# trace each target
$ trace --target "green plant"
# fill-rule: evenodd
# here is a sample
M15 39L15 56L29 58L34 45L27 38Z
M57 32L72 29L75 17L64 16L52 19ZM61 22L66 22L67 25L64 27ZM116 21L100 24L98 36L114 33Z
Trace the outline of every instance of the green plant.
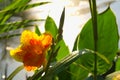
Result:
M100 80L105 79L106 75L104 77L104 74L108 72L113 65L113 62L115 57L118 50L118 42L119 38L118 31L118 27L117 25L115 16L110 7L103 12L99 14L97 13L96 4L96 0L89 0L90 7L91 13L92 18L88 20L88 21L84 26L82 30L78 35L75 41L73 52L70 53L69 49L68 48L63 39L63 33L62 35L65 15L65 7L63 10L60 20L59 26L58 29L53 19L49 16L47 18L45 24L45 32L49 32L53 36L53 40L52 45L50 49L47 53L48 53L47 58L48 62L45 68L46 69L41 68L38 70L36 70L33 76L28 77L28 80ZM26 21L11 23L10 24L6 23L5 23L8 19L9 17L13 15L13 13L19 12L24 10L27 9L26 6L22 6L14 8L13 7L15 4L11 4L12 6L10 6L0 13L3 18L4 13L8 15L4 18L5 19L1 18L1 23L0 25L3 25L2 29L0 31L2 33L12 30L14 30L18 29L18 25L26 27L25 26L30 22L35 20L30 20ZM6 79L11 80L22 68L23 70L23 66L19 67ZM35 30L35 32L39 35L41 35L42 34L36 25ZM116 69L119 70L118 68L119 64L115 62L117 65ZM12 13L7 13L10 12L11 12L11 7L14 12ZM34 5L26 5L29 6L30 8ZM11 25L11 29L7 27ZM22 1L23 0L18 0L18 1ZM16 0L15 0L16 2L17 5L17 1ZM2 37L3 38L6 36ZM90 73L90 77L89 75Z

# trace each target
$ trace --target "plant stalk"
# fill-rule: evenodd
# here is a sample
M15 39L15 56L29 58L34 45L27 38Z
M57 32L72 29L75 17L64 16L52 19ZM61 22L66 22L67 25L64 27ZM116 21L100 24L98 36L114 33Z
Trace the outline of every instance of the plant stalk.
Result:
M96 4L96 0L89 0L90 7L92 19L93 30L94 40L94 45L95 49L94 49L96 53L97 51L97 45L98 35L97 22L97 11ZM97 56L98 55L94 54L94 62L95 60L94 65L94 77L93 75L94 79L95 80L97 80Z

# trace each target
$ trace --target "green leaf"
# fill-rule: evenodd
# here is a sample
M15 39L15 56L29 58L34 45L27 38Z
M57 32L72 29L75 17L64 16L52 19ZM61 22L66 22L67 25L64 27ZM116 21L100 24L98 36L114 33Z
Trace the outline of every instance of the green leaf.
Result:
M48 16L45 23L45 31L50 32L52 35L55 40L58 32L58 31L57 27L54 21L51 17Z
M41 78L44 71L42 67L41 69L40 69L33 74L34 75L26 79L29 80L37 80L35 79L40 80L40 78Z
M108 59L104 56L99 53L95 52L91 50L88 51L90 52L86 52L88 53L83 55L75 62L73 62L75 63L70 66L71 68L71 70L70 70L72 74L73 74L75 75L71 75L72 79L73 80L85 80L85 79L88 75L89 73L93 73L94 69L93 67L94 65L93 66L94 58L94 54L91 53L95 53L98 57L99 58L104 61L104 63L110 64L108 63L110 63ZM99 63L101 64L101 62ZM99 65L101 66L103 65ZM83 76L80 76L81 75Z
M98 20L98 33L97 48L96 48L98 53L99 53L104 56L112 63L112 60L113 62L115 56L118 49L118 39L119 41L118 33L118 29L117 27L115 15L113 13L109 7L106 11L98 15L97 14ZM92 24L92 20L90 19L85 25L80 33L77 38L75 42L74 50L78 49L80 50L85 48L93 50L95 49L94 45L93 30ZM79 63L85 66L86 67L93 73L94 61L94 56L92 55L86 55L86 56L80 59ZM98 57L97 60L97 70L98 74L102 74L108 70L111 66L111 64L106 63L106 61Z
M62 14L60 18L59 26L57 39L59 42L63 37L62 32L63 34L63 28L65 15L65 7L62 12Z
M75 51L70 54L61 60L51 67L47 73L42 79L43 80L50 80L50 78L56 75L67 68L70 64L76 60L83 55L84 55L84 53L90 52L87 50L82 50L80 51Z
M26 1L20 0L14 0L10 5L4 8L4 10L9 10L14 8L17 7L24 5L25 5L29 2L31 1L29 0L24 0Z
M67 68L70 64L74 62L79 58L80 59L84 56L88 54L95 54L99 56L100 58L105 59L107 58L103 57L102 57L98 55L100 53L95 53L94 51L87 49L82 49L84 50L76 51L75 51L70 54L61 60L59 61L54 65L53 66L51 65L52 66L48 71L44 77L43 76L42 80L50 80L50 78L56 75Z
M119 57L116 61L116 66L115 64L116 68L115 66L116 71L120 71L120 59Z
M19 6L26 5L30 0L25 0L24 2L23 0L15 0L11 4L4 8L0 13L0 23L2 24L2 23L5 23L15 13L15 10L17 10L17 9L15 9L17 7L18 8ZM14 9L15 9L15 10Z
M33 26L35 26L30 24L32 22L40 21L44 21L41 19L39 20L27 20L19 21L11 23L10 21L10 23L0 24L0 34L6 32L11 31L9 30L14 30L26 27Z
M21 71L24 67L23 65L21 66L20 66L16 69L8 76L7 80L12 80L12 79L16 74L17 76L17 73Z
M58 74L58 79L61 80L71 80L71 76L69 72L70 72L70 68L68 68L62 71ZM63 74L64 74L64 75L63 76Z
M69 54L69 50L65 43L63 39L59 41L58 41L54 47L54 50L52 47L53 51L50 56L51 56L52 54L52 60L53 62L60 61L61 60ZM69 73L65 71L69 71L67 69L63 71L58 74L58 76L59 80L63 80L65 79L69 76ZM64 79L63 78L63 77L60 76L63 76L63 72L64 73ZM54 80L53 78L52 80ZM48 62L49 64L49 61ZM68 76L65 76L66 75ZM51 57L50 57L50 58L51 58Z
M97 76L97 80L104 80L104 78L100 76ZM84 80L94 80L92 76L91 76L86 79Z
M2 36L1 35L0 40L10 38L16 36L20 36L22 34L13 34L9 35L11 34L7 35L9 34Z
M85 80L86 76L87 78L88 76L89 71L85 69L85 67L79 64L74 62L74 63L70 65L70 70L71 76L71 80Z
M37 25L35 27L35 33L37 33L40 37L41 33Z
M1 3L3 0L0 0Z
M43 75L41 74L45 72L43 71L45 70L41 69L34 74L33 76L28 79L28 80L32 80L36 79L37 80L38 79L39 80L39 78L42 77L40 80L53 80L50 78L52 78L64 70L68 70L66 71L71 74L73 73L69 72L69 70L65 68L68 68L70 64L71 64L83 56L85 56L87 54L95 54L99 56L100 58L105 59L107 59L105 57L101 57L99 53L95 53L94 51L87 49L82 49L84 50L76 51L75 51L71 53L69 53L69 55L64 58L56 63L55 64L51 64L51 68L50 66L47 72L44 76L40 76ZM82 66L83 69L81 70L84 70L86 68ZM78 68L74 68L72 69L76 69L76 72ZM82 71L83 73L83 74L87 72ZM82 77L83 77L83 76L81 73ZM75 79L74 79L72 80L77 80Z
M57 53L56 59L59 61L60 60L69 54L69 52L68 45L67 47L64 41L65 40L60 40L56 45L55 48L58 49L59 48L58 52Z
M17 0L19 1L15 0L15 5L14 3L4 9L0 12L0 20L1 24L3 24L13 15L20 12L24 11L24 10L32 8L38 6L49 3L50 2L43 2L31 4L27 4L28 1L26 0L27 2L22 1L24 0ZM16 7L16 5L17 5L17 6Z

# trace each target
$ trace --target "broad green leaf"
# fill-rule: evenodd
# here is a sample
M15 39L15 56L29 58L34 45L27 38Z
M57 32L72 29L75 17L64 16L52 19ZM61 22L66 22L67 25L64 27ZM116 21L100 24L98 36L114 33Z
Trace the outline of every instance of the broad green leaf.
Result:
M75 64L74 65L75 61L74 63L70 65L70 69L73 71L70 71L71 75L71 80L85 80L86 76L87 78L88 76L89 71L85 69L85 67L77 63Z
M54 21L51 17L48 16L45 23L45 29L46 31L51 33L54 38L55 40L58 32L58 31L57 27Z
M0 0L1 3L3 0Z
M97 14L98 20L98 33L97 48L96 48L98 53L99 53L104 56L111 62L112 62L115 56L118 49L118 31L116 21L115 15L113 13L109 7L106 11L98 15ZM95 49L94 44L93 33L92 20L90 19L85 25L80 33L77 38L75 42L74 50L78 49L80 50L85 48L93 50ZM86 56L80 59L79 63L85 66L86 67L93 73L94 61L94 56L92 55L86 55ZM111 64L106 63L105 60L102 59L98 57L97 60L97 68L98 74L102 74L108 70L111 66Z
M71 73L75 75L71 75L72 79L73 80L85 80L86 77L88 77L88 74L93 72L94 70L93 66L95 65L93 65L94 59L94 54L91 54L93 53L95 52L93 52L89 50L89 52L86 52L88 53L83 55L77 60L75 61L77 62L73 62L75 63L70 66L71 68ZM99 58L105 62L105 63L109 64L110 63L108 59L104 56L99 53L96 53L95 54L97 54L98 58Z
M59 41L56 45L56 49L58 49L59 48L56 58L58 61L60 60L69 54L69 52L68 45L67 47L64 41L64 40Z
M61 80L71 80L71 76L69 72L70 72L70 69L68 68L62 71L58 74L58 79ZM63 76L63 74L64 74L64 75Z

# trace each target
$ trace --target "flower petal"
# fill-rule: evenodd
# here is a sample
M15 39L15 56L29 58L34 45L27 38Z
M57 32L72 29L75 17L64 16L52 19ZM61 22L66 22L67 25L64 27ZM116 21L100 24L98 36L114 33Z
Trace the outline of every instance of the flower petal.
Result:
M24 68L28 71L32 71L33 70L34 71L38 69L36 66L32 66L24 65Z
M32 39L34 39L38 40L39 38L39 36L35 33L28 30L26 30L22 32L21 38L20 42L23 44L29 44L29 41Z
M52 42L52 36L48 33L44 33L41 38L42 41L41 41L43 45L45 48L49 48L51 46Z
M25 68L25 69L29 71L29 70L33 70L38 68L42 65L43 65L45 59L45 55L43 54L37 54L27 53L24 57L24 61L23 61Z
M23 60L24 54L25 54L20 48L20 47L16 48L15 50L11 50L10 53L11 56L16 60L22 62Z

